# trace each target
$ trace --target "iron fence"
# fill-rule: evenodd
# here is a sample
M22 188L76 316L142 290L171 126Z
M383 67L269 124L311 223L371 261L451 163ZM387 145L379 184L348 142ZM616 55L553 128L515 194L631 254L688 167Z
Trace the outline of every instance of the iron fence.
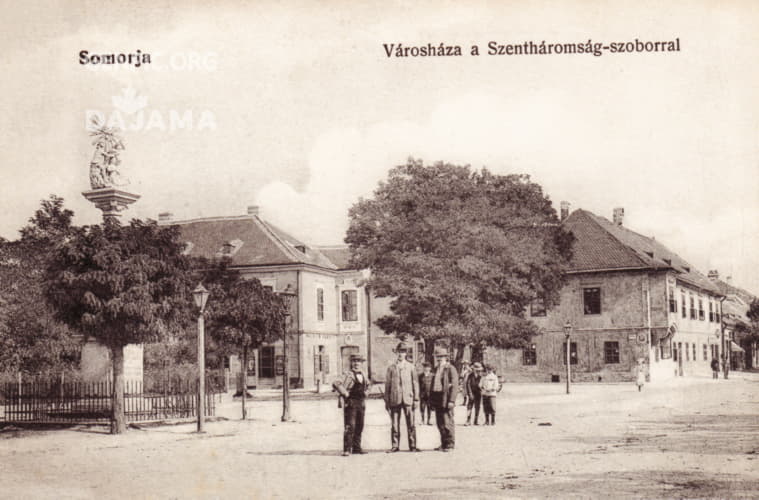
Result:
M111 420L113 382L80 383L32 382L0 384L0 422L13 423L107 423ZM192 382L176 383L166 386L154 385L148 387L137 381L127 381L124 385L124 403L127 422L141 422L180 418L188 418L197 416L197 384ZM214 395L210 390L206 392L205 416L215 415L215 400Z

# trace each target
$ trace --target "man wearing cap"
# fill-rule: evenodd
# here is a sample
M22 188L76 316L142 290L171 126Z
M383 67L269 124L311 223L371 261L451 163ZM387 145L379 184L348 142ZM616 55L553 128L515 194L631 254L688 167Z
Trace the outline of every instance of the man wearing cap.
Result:
M368 380L361 370L361 363L366 359L358 354L351 354L350 359L351 370L345 371L340 379L334 382L333 387L344 400L344 431L343 456L354 454L365 454L361 446L361 440L364 423L366 393L369 385Z
M435 449L446 452L454 450L455 440L454 412L459 380L455 367L449 363L449 356L447 350L443 348L435 348L435 355L437 365L433 381L430 402L435 411L436 417L436 422L441 438L441 446Z
M405 418L410 451L419 451L416 446L415 417L415 410L419 400L418 378L414 365L407 360L407 354L412 348L407 344L401 341L396 348L397 359L387 368L384 398L386 410L391 414L391 440L392 446L389 452L398 452L400 443L400 418L402 412Z

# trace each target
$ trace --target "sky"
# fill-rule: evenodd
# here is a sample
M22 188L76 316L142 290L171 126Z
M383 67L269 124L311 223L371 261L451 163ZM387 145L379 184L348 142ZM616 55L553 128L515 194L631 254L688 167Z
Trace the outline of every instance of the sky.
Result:
M245 214L248 205L258 205L264 218L312 244L341 244L347 227L349 207L361 197L368 197L391 168L410 157L485 167L496 173L528 173L557 206L561 200L611 219L613 207L625 207L625 226L661 241L704 273L714 268L738 285L759 294L759 97L759 5L754 2L520 2L360 2L338 1L286 2L262 0L248 6L243 2L184 2L181 9L166 2L4 2L0 24L0 170L0 236L13 240L44 197L62 195L77 224L98 223L101 213L80 194L89 189L89 164L94 151L86 125L96 115L123 129L122 173L131 183L124 188L141 196L124 217L153 218L166 211L178 219ZM660 52L508 56L487 54L488 44L624 42L679 40L680 52ZM462 57L387 57L383 44L425 47L429 43L462 47ZM150 65L83 65L79 54L129 54L138 51L151 57ZM470 55L472 45L479 46L480 56Z

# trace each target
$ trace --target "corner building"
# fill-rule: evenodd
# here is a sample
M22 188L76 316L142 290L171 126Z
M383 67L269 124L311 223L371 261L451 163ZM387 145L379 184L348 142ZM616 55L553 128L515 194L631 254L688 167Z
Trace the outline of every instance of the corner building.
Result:
M367 296L362 281L365 277L361 271L347 269L348 253L344 247L321 247L309 246L262 219L257 207L248 207L248 215L175 221L167 213L159 215L159 224L179 226L187 255L211 258L228 257L231 261L230 267L239 271L245 279L255 278L275 292L281 292L288 288L296 294L288 342L288 365L291 387L312 389L321 384L330 383L338 373L348 368L350 355L357 352L367 355ZM276 388L282 386L283 360L283 343L278 341L264 345L250 353L246 369L246 386L250 388ZM240 359L234 356L227 360L232 385L239 386Z
M495 364L505 381L565 382L566 376L566 324L570 324L569 334L571 378L573 382L605 382L632 381L636 378L638 359L643 360L648 380L660 380L683 375L709 375L712 357L722 357L724 338L721 326L721 293L714 283L677 255L652 238L641 235L623 226L624 210L615 209L612 221L584 210L576 210L569 216L568 206L562 206L562 225L576 236L566 284L560 293L560 303L549 309L541 300L534 300L525 314L541 328L542 333L534 338L527 349L486 349L485 362Z

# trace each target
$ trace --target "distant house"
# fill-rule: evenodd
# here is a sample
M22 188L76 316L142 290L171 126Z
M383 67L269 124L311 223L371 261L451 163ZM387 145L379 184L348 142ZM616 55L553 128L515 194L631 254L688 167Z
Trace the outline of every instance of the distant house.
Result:
M725 327L726 338L730 340L730 357L731 361L730 369L737 370L751 369L759 365L759 354L756 343L752 341L748 333L751 323L747 315L751 302L757 298L747 291L731 284L731 277L727 277L725 281L720 280L718 271L712 269L709 273L709 277L726 297L723 303L723 323Z
M231 259L231 267L238 270L247 278L255 278L275 292L281 292L289 286L296 296L291 334L288 338L288 369L293 387L315 388L318 384L330 382L341 371L347 369L350 354L357 352L367 355L369 325L366 290L362 283L365 274L347 267L348 255L345 247L322 247L310 246L260 218L258 207L249 207L247 215L227 217L214 217L181 221L171 220L170 214L159 215L159 224L179 226L187 255L211 258L227 257ZM267 388L282 387L282 341L262 346L253 352L246 370L248 387ZM229 360L232 375L239 372L239 360L235 356Z
M708 374L711 360L722 353L721 301L724 295L715 284L676 254L654 239L639 234L624 227L624 209L615 209L612 221L585 210L576 210L570 216L568 204L562 204L562 225L576 236L566 287L561 291L559 304L551 308L537 298L526 313L544 332L534 338L529 348L507 350L487 349L485 361L494 363L506 381L564 381L566 371L566 353L565 326L570 325L570 364L572 381L622 381L635 379L637 361L642 358L650 379L659 380L679 375Z

